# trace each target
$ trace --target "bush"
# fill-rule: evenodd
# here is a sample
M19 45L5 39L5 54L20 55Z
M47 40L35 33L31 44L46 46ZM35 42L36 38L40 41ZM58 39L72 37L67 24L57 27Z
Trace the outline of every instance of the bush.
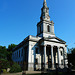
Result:
M14 63L10 69L10 71L8 72L12 73L21 72L22 71L20 65L19 65L16 63Z
M2 69L3 73L7 73L6 69Z
M6 59L1 58L0 61L0 68L3 69L10 68L10 64L8 60Z

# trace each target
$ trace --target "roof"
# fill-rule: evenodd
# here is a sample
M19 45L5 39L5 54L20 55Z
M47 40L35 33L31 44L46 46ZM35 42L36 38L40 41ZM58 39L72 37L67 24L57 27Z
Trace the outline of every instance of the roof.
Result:
M13 51L19 48L25 44L29 41L39 42L40 43L42 41L47 41L59 43L65 44L66 42L63 40L57 37L50 37L46 38L48 37L43 37L43 38L35 36L30 35L27 37L20 43L13 49Z

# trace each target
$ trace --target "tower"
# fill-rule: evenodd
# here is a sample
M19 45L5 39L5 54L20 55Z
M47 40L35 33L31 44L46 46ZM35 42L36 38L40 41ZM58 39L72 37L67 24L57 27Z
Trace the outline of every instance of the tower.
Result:
M41 14L40 21L37 25L37 36L42 37L54 37L55 36L54 31L54 22L52 21L50 21L49 10L49 8L47 6L46 0L44 0L43 5L43 7L41 9Z

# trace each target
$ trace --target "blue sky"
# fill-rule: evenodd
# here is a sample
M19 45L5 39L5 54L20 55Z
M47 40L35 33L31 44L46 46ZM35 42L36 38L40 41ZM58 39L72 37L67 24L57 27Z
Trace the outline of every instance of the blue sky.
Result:
M23 39L29 35L33 35L36 36L37 32L37 26L36 28L37 22L41 21L40 20L41 10L43 2L43 0L0 0L0 45L8 47L8 45L13 43L14 44L19 44ZM68 48L75 47L75 20L75 0L47 0L47 5L49 8L49 12L51 20L53 20L55 24L54 23L55 29L55 35L60 38L66 41L68 46Z

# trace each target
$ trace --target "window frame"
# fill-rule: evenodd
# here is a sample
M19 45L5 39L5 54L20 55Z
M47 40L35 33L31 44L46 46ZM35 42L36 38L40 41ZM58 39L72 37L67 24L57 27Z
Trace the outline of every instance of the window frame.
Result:
M47 25L47 31L50 32L50 25Z

